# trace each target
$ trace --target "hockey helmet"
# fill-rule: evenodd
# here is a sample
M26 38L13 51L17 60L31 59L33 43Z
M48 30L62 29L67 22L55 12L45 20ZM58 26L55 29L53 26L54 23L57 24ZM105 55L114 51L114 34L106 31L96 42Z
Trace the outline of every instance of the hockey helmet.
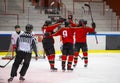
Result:
M65 27L68 27L70 25L69 21L65 21L64 23Z
M29 24L27 24L25 28L26 28L26 31L32 31L33 29L33 25Z
M83 19L80 19L79 22L79 26L82 26L82 22L85 26L87 23L87 21Z
M48 26L52 24L53 23L49 20L46 20L45 22L45 26Z
M18 28L20 28L20 25L15 25L15 29Z

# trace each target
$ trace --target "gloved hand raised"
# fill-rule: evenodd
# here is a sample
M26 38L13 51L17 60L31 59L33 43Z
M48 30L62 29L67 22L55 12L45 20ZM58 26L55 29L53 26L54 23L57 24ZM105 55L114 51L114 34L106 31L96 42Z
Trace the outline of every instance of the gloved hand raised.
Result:
M92 28L96 29L94 28L96 28L96 23L94 22L91 23Z

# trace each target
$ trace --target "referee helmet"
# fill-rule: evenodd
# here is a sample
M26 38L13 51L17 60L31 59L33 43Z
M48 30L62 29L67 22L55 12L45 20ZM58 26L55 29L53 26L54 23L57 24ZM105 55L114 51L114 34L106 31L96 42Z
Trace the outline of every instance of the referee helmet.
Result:
M33 25L29 24L27 24L25 28L26 28L26 31L32 31L33 29Z

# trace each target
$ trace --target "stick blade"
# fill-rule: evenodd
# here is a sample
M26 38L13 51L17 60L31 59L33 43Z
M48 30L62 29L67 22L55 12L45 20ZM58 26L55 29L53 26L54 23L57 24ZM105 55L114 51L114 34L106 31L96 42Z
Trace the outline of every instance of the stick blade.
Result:
M84 4L84 6L86 6L90 7L89 4Z
M0 68L4 68L4 66L0 65Z

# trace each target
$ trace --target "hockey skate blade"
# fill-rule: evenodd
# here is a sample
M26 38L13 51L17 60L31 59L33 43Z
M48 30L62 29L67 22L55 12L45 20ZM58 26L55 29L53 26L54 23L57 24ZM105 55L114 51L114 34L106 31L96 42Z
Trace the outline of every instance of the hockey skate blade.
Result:
M67 70L67 72L73 72L73 70Z
M19 80L19 83L24 83L25 80Z
M8 81L8 83L12 83L12 81Z
M57 70L50 70L50 72L57 72Z
M4 68L4 66L0 66L0 68Z
M8 83L12 83L12 81L8 81Z
M62 70L62 72L66 72L66 70Z

